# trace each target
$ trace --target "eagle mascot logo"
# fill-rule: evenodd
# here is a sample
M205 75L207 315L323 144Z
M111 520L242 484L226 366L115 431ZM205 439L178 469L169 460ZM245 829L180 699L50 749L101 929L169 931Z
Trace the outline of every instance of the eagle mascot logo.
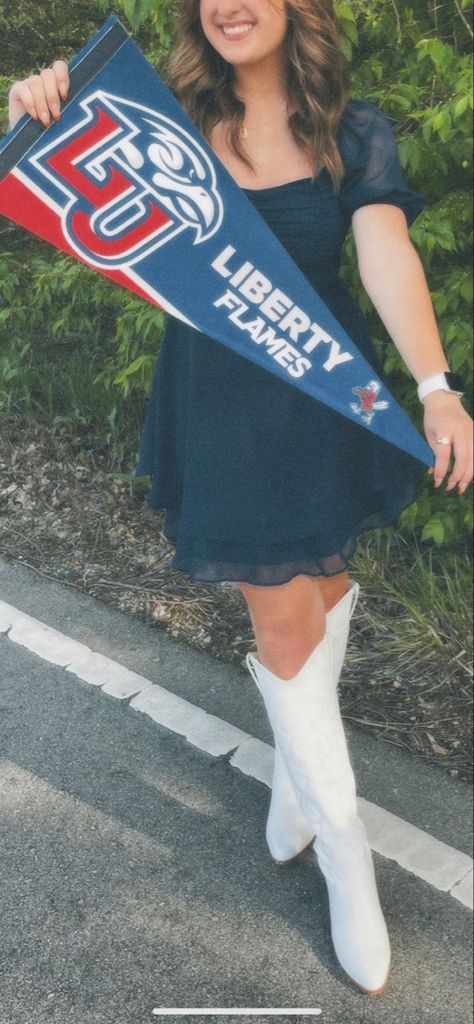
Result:
M387 409L390 403L385 400L377 400L377 396L381 388L380 382L372 380L364 387L357 386L352 388L352 393L358 395L360 404L354 402L350 403L351 410L357 415L359 415L364 423L370 424L374 416L375 412Z

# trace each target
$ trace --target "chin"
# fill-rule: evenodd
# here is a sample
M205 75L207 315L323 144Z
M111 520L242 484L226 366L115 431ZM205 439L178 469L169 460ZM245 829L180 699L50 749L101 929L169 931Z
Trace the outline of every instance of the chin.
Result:
M279 51L279 47L260 51L256 48L251 48L243 49L238 53L237 45L233 51L230 46L215 45L214 41L210 40L213 47L226 62L234 66L252 65L260 63L273 55L277 55Z

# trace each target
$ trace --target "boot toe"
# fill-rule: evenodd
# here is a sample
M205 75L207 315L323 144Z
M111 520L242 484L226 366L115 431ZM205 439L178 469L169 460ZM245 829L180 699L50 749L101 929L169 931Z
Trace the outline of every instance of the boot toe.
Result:
M390 945L381 941L371 943L367 936L363 945L352 945L351 949L347 947L347 941L343 944L333 937L333 942L337 957L345 972L356 985L363 991L369 994L377 994L383 991L386 985L390 969L391 956Z
M265 834L268 849L273 860L277 863L287 863L296 857L310 846L315 839L314 829L301 817L294 821L291 828L282 829L281 822L271 812L267 819Z
M279 865L286 865L290 863L313 844L314 834L305 842L302 838L300 842L291 846L274 845L272 846L268 843L270 854L274 862Z

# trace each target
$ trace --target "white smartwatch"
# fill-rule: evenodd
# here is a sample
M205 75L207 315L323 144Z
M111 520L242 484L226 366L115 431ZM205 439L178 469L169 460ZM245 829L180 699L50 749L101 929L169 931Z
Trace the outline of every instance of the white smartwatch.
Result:
M449 392L456 395L460 398L463 396L462 383L460 378L456 375L449 372L443 372L434 375L426 379L419 384L417 390L419 399L422 403L425 397L432 392L438 390Z

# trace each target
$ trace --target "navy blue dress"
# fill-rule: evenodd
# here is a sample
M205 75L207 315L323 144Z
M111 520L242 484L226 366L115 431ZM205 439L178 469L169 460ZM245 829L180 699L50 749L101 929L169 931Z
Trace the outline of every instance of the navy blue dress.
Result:
M147 507L165 510L163 534L176 547L169 566L201 582L244 581L260 585L282 584L298 574L333 576L347 568L361 531L394 523L416 497L423 468L418 461L249 360L169 315L160 347L134 474L151 476ZM385 380L361 311L339 276L341 250L354 210L369 203L389 203L403 209L409 226L424 207L424 199L405 184L391 124L376 104L350 98L338 128L338 144L345 170L341 192L336 196L328 170L324 167L313 184L309 177L273 187L243 190L380 377Z

